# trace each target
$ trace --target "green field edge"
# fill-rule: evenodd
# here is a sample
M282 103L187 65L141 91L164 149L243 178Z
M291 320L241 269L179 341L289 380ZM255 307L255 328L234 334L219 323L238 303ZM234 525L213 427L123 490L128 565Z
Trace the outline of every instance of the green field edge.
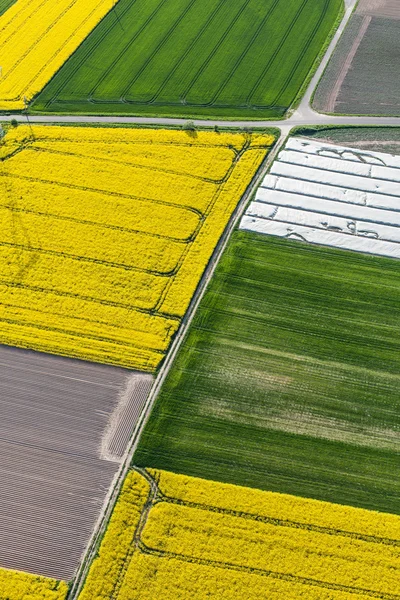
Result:
M322 112L315 107L314 103L315 97L319 87L329 67L335 53L356 11L361 0L357 0L349 20L338 41L335 48L316 85L310 99L310 108L319 115L334 117L350 117L361 118L365 117L376 118L399 118L400 114L391 114L383 113L379 114L369 113L352 113L330 112Z
M307 76L295 98L291 106L287 109L286 114L289 114L297 109L321 63L339 27L342 22L345 15L345 5L344 0L341 0L341 6L335 21L332 26L331 30L326 40L314 62ZM313 97L321 79L320 77L310 99L310 108L312 105ZM327 65L324 70L325 72ZM341 38L337 41L339 42ZM329 65L330 60L328 62Z
M269 121L283 121L287 120L300 103L328 48L345 14L345 7L344 0L340 0L340 6L339 11L328 35L323 45L312 64L308 73L293 101L283 114L277 113L274 108L262 109L244 109L240 112L230 114L237 109L233 108L226 108L214 113L208 108L198 111L181 113L178 106L176 111L162 111L158 108L151 111L145 110L125 113L120 111L98 112L83 111L79 110L72 113L75 116L116 117L172 118L215 120L232 121L245 120L249 122L262 120ZM35 103L43 91L55 78L67 62L76 54L87 38L85 38L40 91L31 99L26 113L33 116L38 115L70 116L71 112L67 111L47 111L34 108ZM23 114L24 110L16 111L8 111L0 110L0 114ZM102 19L108 17L108 13ZM258 113L252 115L253 111Z
M147 467L167 470L186 475L263 490L281 493L286 493L316 500L332 502L339 505L346 505L369 510L373 510L387 514L399 514L398 502L395 509L392 502L372 502L367 499L350 498L348 493L343 498L331 493L327 488L321 493L298 491L283 489L282 481L271 485L267 480L263 485L257 477L246 478L235 475L229 474L222 463L211 466L212 475L200 465L194 464L191 457L183 458L168 456L154 459L154 449L148 435L150 431L152 424L158 420L161 407L167 400L167 396L171 391L183 392L179 383L172 383L180 371L180 363L189 352L190 348L194 348L196 344L189 347L188 342L194 330L193 322L186 333L173 364L170 368L162 389L155 400L150 418L140 439L131 464L142 468ZM332 255L348 257L354 256L356 260L378 261L383 263L391 264L395 268L399 261L361 252L353 252L345 249L329 248L320 244L308 244L309 248L319 252L327 252ZM224 252L218 264L221 273L228 267L223 263L228 261L231 243L234 243L233 236L248 236L261 240L268 238L274 240L273 236L267 236L263 234L243 231L236 227ZM322 440L322 446L340 448L343 442ZM384 457L388 451L377 448L374 452ZM216 281L215 274L203 298L202 304L211 285ZM209 444L218 443L216 439L210 437ZM196 317L200 314L201 304L196 311ZM293 250L300 242L292 242ZM295 438L297 434L288 433L289 437ZM274 242L278 245L282 242L278 239ZM251 464L247 467L251 472ZM365 448L365 454L370 451Z

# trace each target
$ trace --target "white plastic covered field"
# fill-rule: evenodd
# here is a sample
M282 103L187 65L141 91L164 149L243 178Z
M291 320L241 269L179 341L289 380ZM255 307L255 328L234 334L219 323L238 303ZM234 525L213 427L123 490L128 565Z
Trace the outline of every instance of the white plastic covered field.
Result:
M280 152L269 173L263 181L241 222L240 228L262 233L385 256L400 258L400 156L354 149L317 142L301 138L289 138L285 148Z

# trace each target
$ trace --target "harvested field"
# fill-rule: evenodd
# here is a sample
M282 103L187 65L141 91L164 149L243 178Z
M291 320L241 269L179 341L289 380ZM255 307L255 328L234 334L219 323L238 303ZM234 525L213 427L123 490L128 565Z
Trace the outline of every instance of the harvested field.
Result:
M163 359L214 249L241 197L274 141L273 135L77 127L20 127L9 130L0 147L0 343L150 371L154 371Z
M111 8L109 0L56 0L18 0L14 3L9 0L0 0L0 52L2 71L0 82L0 110L11 110L24 108L26 102L39 92L66 60L72 54L93 28Z
M259 188L254 201L249 206L240 224L242 229L308 242L391 257L400 258L400 156L359 150L343 146L329 145L317 141L294 137L289 139L285 147L280 153Z
M399 402L400 364L400 262L392 259L299 243L294 241L237 230L232 237L192 323L189 333L158 398L134 458L135 464L263 489L400 514L400 480L392 474L397 472L400 448L400 406Z
M0 564L5 567L67 580L72 577L88 541L124 450L137 418L133 411L122 412L120 407L126 393L125 406L129 408L132 404L130 393L135 379L142 392L136 395L136 406L139 411L147 397L150 375L132 374L123 369L92 364L8 347L0 346L0 495L2 499L0 513ZM104 448L112 451L111 460L104 460Z
M99 551L89 573L80 600L154 600L160 598L167 600L204 600L209 597L215 600L258 600L263 597L272 600L361 600L369 599L397 600L400 592L400 566L398 556L400 541L400 517L296 497L223 484L161 471L129 472Z
M396 0L361 0L342 37L316 91L313 105L316 110L323 112L345 114L374 115L380 116L387 115L396 116L400 115L400 79L398 75L398 41L400 37L400 2Z
M228 0L120 0L44 90L32 106L34 111L103 114L109 113L249 118L270 118L283 116L294 100L335 23L343 0L236 0L234 4Z

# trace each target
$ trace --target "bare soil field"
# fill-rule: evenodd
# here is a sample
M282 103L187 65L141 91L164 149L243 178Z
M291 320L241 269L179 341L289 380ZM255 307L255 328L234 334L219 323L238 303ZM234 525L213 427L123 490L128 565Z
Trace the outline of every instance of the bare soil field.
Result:
M400 2L396 0L361 0L348 26L345 31L317 89L313 103L314 108L321 112L345 114L376 115L400 115L400 79L398 75L398 41L400 37Z
M400 155L400 127L383 127L363 126L359 127L355 126L345 127L341 126L311 127L296 127L292 134L298 137L303 137L311 139L317 139L326 143L346 145L359 149Z
M118 368L94 364L7 347L0 345L0 452L2 458L0 468L0 566L68 580L72 577L88 541L134 425L151 385L152 377Z

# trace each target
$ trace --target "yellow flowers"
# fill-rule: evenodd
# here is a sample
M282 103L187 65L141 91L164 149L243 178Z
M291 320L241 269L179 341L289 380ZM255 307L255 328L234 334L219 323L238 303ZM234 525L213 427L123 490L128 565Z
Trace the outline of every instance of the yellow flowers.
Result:
M52 579L29 574L0 568L0 598L6 600L65 600L68 591L68 587L66 583Z
M92 566L80 600L110 599L127 600L155 600L160 597L166 600L202 600L206 598L235 600L267 598L277 600L361 600L367 598L394 599L400 592L400 517L281 494L207 481L150 469L145 479L138 472L129 474L111 520L98 556Z
M25 347L150 371L154 371L164 356L186 310L204 269L236 205L273 141L272 136L198 132L195 138L182 131L53 127L11 128L0 146L0 343Z
M24 108L24 97L29 100L38 93L97 24L111 8L111 0L18 0L0 18L0 51L2 71L0 79L0 110L19 109Z
M104 600L116 597L114 591L120 575L124 571L126 563L134 549L133 544L135 533L150 490L149 484L140 474L130 471L126 479L109 523L106 534L102 542L98 555L91 566L89 575L82 592L78 600Z

